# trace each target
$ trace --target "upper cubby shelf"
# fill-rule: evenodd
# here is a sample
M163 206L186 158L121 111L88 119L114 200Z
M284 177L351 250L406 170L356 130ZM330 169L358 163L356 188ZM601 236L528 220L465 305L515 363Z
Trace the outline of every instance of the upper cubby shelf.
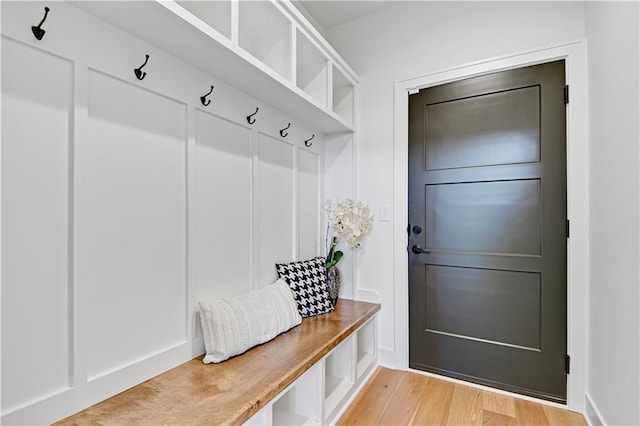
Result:
M328 59L309 39L298 30L296 33L296 81L297 87L305 92L316 102L323 107L328 107L327 101L329 96L328 91Z
M239 10L238 28L239 46L256 58L265 65L289 81L292 77L291 72L291 46L292 42L291 31L291 23L279 10L275 5L267 1L244 1L238 2Z
M213 1L191 0L187 1L179 0L175 2L188 11L225 37L231 40L231 1Z
M357 84L357 75L288 0L270 1L163 1L69 1L72 5L212 75L324 133L354 132L353 89Z
M332 101L332 110L346 121L352 123L354 115L354 85L346 75L339 70L335 65L333 68Z

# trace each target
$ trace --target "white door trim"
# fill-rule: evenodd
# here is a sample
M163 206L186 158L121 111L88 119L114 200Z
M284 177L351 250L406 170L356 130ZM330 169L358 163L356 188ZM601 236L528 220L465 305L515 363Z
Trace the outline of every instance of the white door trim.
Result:
M408 370L408 263L406 230L408 213L408 155L407 151L408 131L408 89L434 86L461 79L499 71L564 59L566 63L566 80L570 88L570 101L567 107L567 167L568 215L571 225L571 235L568 241L568 351L571 357L571 373L568 377L567 408L583 413L587 355L587 329L589 237L589 172L587 78L586 38L545 48L508 55L481 61L422 76L394 82L394 295L394 327L395 341L393 365L397 368Z

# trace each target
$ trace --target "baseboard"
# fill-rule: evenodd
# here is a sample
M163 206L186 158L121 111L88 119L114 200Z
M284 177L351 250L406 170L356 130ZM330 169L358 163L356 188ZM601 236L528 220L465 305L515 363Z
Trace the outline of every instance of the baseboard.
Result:
M589 426L605 426L605 422L603 421L603 417L595 404L587 391L585 394L585 411L584 416Z
M389 348L380 347L378 348L379 358L379 365L386 368L393 369L400 369L396 364L396 354L394 350Z

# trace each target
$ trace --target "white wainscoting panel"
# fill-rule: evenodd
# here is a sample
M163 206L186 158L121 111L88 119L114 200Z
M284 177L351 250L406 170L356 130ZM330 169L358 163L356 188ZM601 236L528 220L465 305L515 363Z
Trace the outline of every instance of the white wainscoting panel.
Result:
M296 230L294 196L294 147L286 142L261 133L258 139L258 163L257 170L258 200L259 246L258 253L259 269L257 289L275 281L277 277L275 262L287 262L295 259L295 245L294 230Z
M87 138L77 141L77 272L77 283L86 289L90 333L87 337L88 358L87 373L91 380L185 341L186 337L185 313L186 305L186 105L145 89L91 69L89 75Z
M354 135L346 134L336 134L325 137L324 152L324 173L325 199L357 198L355 183L355 140ZM356 295L357 290L355 285L356 269L355 265L357 252L347 247L344 241L337 247L345 253L338 266L341 276L341 286L339 294L341 298L353 299Z
M316 256L322 252L319 235L325 235L320 230L320 216L322 213L322 207L320 204L320 155L303 149L298 149L298 156L298 259L301 260L309 259Z
M197 110L196 115L196 142L194 154L195 172L195 247L195 280L197 299L202 300L232 296L250 291L252 286L252 168L251 131L245 127L208 113Z
M298 121L241 89L230 87L217 78L88 15L67 2L0 2L2 25L2 143L1 148L2 252L2 387L0 424L51 424L203 353L204 347L196 316L197 300L227 297L269 284L276 280L275 262L319 256L324 235L320 202L324 199L324 136L312 124ZM46 6L51 8L43 40L35 40L30 27L38 24ZM138 80L132 71L143 63L146 53L150 56L145 80ZM215 84L210 106L203 106L199 99ZM192 3L192 9L225 11L224 4L208 8ZM331 157L343 163L342 147L338 144ZM290 123L286 139L277 132ZM245 118L259 108L251 125ZM238 6L230 2L230 12L237 14ZM310 148L303 142L315 134ZM289 25L280 34L294 32Z
M69 386L71 341L70 316L71 283L69 273L69 184L70 126L72 121L73 63L2 36L2 309L2 413L61 391Z

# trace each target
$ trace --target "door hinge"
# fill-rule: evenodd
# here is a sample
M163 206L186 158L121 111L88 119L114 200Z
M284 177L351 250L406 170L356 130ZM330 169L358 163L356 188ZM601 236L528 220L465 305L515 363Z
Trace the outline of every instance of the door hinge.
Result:
M406 89L408 90L408 94L411 95L419 93L419 89L414 87L413 87Z
M566 374L570 374L570 357L567 353L565 356L565 368Z
M570 222L567 218L566 223L566 238L569 238L570 236Z
M566 106L569 102L569 85L565 85L563 90L564 92L564 103Z

